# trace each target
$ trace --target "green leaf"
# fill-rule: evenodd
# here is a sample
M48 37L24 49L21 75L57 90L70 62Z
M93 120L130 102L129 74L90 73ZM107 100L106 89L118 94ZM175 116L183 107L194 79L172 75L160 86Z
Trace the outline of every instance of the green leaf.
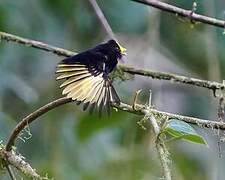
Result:
M170 120L166 128L165 127L165 132L166 132L172 136L176 139L181 139L196 143L203 144L207 145L207 143L203 137L198 134L197 133L194 128L187 123L185 122L174 119L170 119Z

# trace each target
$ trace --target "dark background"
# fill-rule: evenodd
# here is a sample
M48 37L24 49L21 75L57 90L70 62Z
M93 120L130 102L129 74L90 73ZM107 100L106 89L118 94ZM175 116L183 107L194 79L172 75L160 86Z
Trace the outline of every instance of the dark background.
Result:
M76 179L90 180L95 179L111 179L132 180L159 179L161 170L149 130L144 131L137 124L141 117L124 112L114 112L110 118L104 117L99 119L97 115L91 116L72 103L58 108L46 114L30 126L32 137L24 142L18 138L17 148L37 170L41 175L65 180ZM189 20L180 18L152 8L126 0L99 0L98 2L121 44L127 48L128 55L124 60L126 65L131 65L135 67L168 72L221 82L225 74L225 53L224 49L225 41L223 29L200 24L192 25ZM74 51L79 52L107 40L107 36L100 24L88 1L80 0L19 0L0 0L0 30ZM55 67L62 58L47 52L3 41L0 44L0 139L5 143L12 129L22 118L43 105L62 96L59 84L55 79ZM145 104L148 98L148 90L152 88L153 96L153 103L157 109L170 112L212 120L217 118L218 99L213 98L211 91L205 89L163 81L153 80L143 77L136 77L132 80L123 82L118 80L114 83L118 93L123 102L131 103L134 92L139 89L143 89L139 102ZM183 180L224 179L224 157L218 159L217 131L193 127L207 140L209 147L180 141L168 145L174 179ZM224 13L225 1L199 0L196 12L224 20ZM173 1L167 2L191 10L193 1ZM8 179L8 174L0 171L0 179ZM24 131L21 137L29 137L28 133ZM18 172L16 176L23 176ZM222 155L225 155L222 147Z

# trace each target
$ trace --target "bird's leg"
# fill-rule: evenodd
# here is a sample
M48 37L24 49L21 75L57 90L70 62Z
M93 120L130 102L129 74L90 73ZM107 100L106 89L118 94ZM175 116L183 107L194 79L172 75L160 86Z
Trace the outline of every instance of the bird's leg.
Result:
M132 109L136 111L138 110L136 107L137 102L139 94L141 93L142 89L140 89L136 91L134 97L132 104Z

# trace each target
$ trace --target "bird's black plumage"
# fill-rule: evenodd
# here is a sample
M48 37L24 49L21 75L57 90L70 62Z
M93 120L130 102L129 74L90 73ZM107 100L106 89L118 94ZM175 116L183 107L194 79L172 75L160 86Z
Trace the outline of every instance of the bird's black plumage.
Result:
M60 75L57 78L57 80L64 79L65 81L61 85L64 89L62 94L65 95L66 94L68 98L71 98L79 104L83 101L83 109L86 110L89 106L91 112L96 106L99 110L100 114L104 108L109 114L110 110L110 102L120 103L120 100L115 90L109 77L109 75L115 68L118 62L118 58L120 60L125 53L126 49L121 46L114 40L110 40L103 44L98 45L95 47L86 51L80 53L76 55L65 59L61 61L58 65L56 73Z

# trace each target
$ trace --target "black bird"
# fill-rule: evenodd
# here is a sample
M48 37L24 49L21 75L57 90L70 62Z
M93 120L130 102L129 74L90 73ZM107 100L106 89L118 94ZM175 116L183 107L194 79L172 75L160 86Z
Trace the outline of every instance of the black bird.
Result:
M123 55L126 55L126 49L121 46L118 42L112 39L105 43L100 44L93 48L63 60L58 64L56 73L60 75L55 79L59 80L64 79L64 82L60 86L60 88L64 88L62 94L67 96L68 98L72 98L72 100L76 101L78 105L83 102L83 110L86 110L89 106L91 113L96 106L99 110L100 115L104 108L110 114L110 103L120 103L120 99L115 90L109 77L109 75L115 68L118 62L118 59L121 59Z

